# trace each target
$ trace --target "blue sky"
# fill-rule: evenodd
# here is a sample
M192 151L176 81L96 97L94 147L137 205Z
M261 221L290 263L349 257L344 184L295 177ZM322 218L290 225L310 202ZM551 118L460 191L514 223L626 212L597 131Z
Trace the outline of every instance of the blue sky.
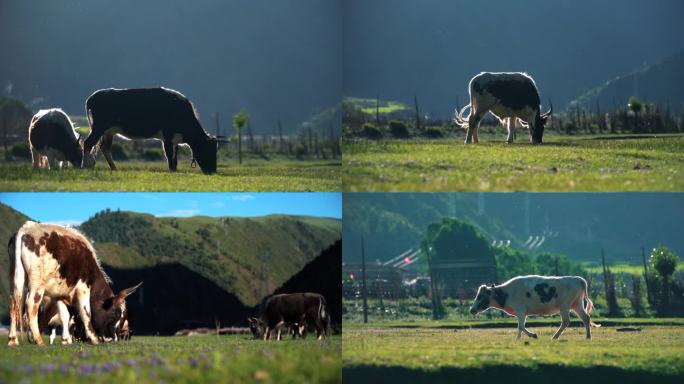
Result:
M99 193L0 193L0 201L38 221L77 225L86 220L97 212L108 208L147 213L157 216L166 216L185 217L201 215L208 216L262 216L272 214L289 214L341 218L342 214L342 200L341 193L161 193Z

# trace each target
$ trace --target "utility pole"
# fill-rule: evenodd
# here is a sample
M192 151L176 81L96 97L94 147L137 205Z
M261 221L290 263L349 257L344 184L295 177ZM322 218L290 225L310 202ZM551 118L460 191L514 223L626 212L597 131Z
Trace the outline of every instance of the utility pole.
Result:
M362 289L363 307L363 311L364 323L367 323L368 312L367 299L366 275L365 258L364 241L362 236L361 241L361 246L362 268Z
M642 246L641 248L643 265L644 271L644 279L646 284L647 294L647 300L650 306L651 304L652 306L651 289L650 280L649 280L647 263L645 253L644 247Z
M417 98L414 94L415 117L415 122L417 132L418 130L419 132L421 128L420 125L421 125L419 108Z
M216 112L215 115L216 134L218 137L220 134L219 117L219 112Z

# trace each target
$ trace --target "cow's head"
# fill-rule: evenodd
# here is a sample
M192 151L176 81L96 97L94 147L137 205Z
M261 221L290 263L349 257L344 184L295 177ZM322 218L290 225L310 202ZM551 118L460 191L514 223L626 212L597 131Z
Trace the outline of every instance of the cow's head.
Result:
M249 317L248 320L249 327L254 339L259 339L262 337L264 330L264 324L262 320L254 317Z
M493 293L494 285L486 286L488 285L481 285L478 289L476 297L470 309L470 313L473 315L480 313L484 311L490 307L490 303Z
M101 141L99 141L90 149L89 153L85 153L84 146L85 148L85 141L87 137L83 137L79 134L78 143L82 153L81 160L81 168L94 168L96 164L96 156L98 151L100 147Z
M212 135L208 135L207 137L201 140L196 146L192 148L193 158L197 163L204 174L211 174L216 173L217 165L217 159L218 139Z
M126 304L126 298L135 292L142 284L142 282L135 286L124 289L117 294L105 299L100 309L92 311L92 322L97 334L105 339L119 339L129 334L128 325L128 314Z
M533 132L532 133L532 144L541 144L543 136L545 126L548 120L551 116L553 111L553 106L549 99L550 109L545 113L541 114L537 114Z

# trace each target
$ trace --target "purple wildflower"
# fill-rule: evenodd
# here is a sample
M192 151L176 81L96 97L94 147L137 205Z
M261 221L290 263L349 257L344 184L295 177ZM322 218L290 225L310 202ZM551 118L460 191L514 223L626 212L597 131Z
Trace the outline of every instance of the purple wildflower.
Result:
M189 365L193 368L196 368L198 363L196 359L192 357L188 357L188 361Z
M62 363L60 367L60 371L64 374L67 374L69 371L69 365L66 363Z
M46 373L50 373L56 370L57 366L54 364L42 364L40 367L41 372Z

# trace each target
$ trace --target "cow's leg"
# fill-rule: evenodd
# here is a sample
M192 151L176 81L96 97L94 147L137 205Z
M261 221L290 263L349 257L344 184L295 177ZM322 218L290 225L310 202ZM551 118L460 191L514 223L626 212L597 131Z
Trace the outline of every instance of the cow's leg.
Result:
M102 141L100 149L108 164L111 170L115 170L117 169L112 157L111 153L111 149L113 141L114 133L105 133L102 138Z
M558 339L570 322L569 311L569 309L565 308L561 308L560 312L562 320L561 326L559 328L556 332L553 337L553 339Z
M14 346L19 345L17 327L21 332L23 319L22 310L24 299L23 297L26 274L19 256L19 252L15 250L16 254L10 263L10 269L13 274L10 284L9 310L10 320L10 331L8 337L8 346ZM17 235L16 243L20 244L19 235ZM9 258L13 258L11 254Z
M42 155L40 153L35 147L31 146L30 148L32 157L32 164L34 169L36 168L40 168Z
M516 121L516 117L511 117L507 118L507 127L508 131L507 142L509 144L513 143L515 134Z
M579 300L574 310L578 315L584 324L585 326L586 332L586 336L587 340L592 338L591 331L591 320L589 314L587 314L582 304L583 304L583 300Z
M58 313L62 327L62 339L61 344L72 344L72 339L69 330L70 314L66 305L62 300L58 300L57 303ZM54 327L53 332L54 334Z
M518 326L517 339L521 339L521 333L523 332L528 336L536 339L537 338L537 334L526 329L525 325L526 319L527 316L523 314L524 312L520 311L522 312L515 311L518 313L517 318L518 322Z
M169 171L174 172L177 170L177 145L173 143L173 142L169 140L165 140L162 144L167 160Z
M85 288L79 287L76 294L76 300L79 312L80 317L82 321L85 331L86 337L92 344L98 344L98 339L95 334L92 324L91 318L90 297L89 291Z
M52 345L53 345L54 341L56 338L56 327L52 327L50 328L51 332L49 338L49 344Z
M477 130L479 126L482 116L476 112L476 109L472 109L471 114L469 117L468 126L466 134L466 138L465 142L466 144L471 143L478 143L477 134Z
M270 339L270 335L271 327L268 325L267 324L264 331L263 340L265 341Z
M33 288L31 288L26 298L26 303L27 315L29 324L29 328L34 342L38 345L44 345L43 339L39 329L38 320L38 315L40 304L43 298L44 290L40 290Z

